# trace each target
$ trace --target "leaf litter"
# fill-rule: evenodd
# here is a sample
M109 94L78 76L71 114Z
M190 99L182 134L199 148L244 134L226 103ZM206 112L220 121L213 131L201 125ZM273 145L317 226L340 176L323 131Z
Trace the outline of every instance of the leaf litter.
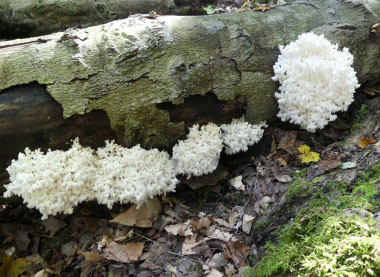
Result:
M349 184L371 160L379 158L378 144L380 133L363 128L359 133L349 135L350 130L335 132L328 129L312 135L300 130L284 129L275 126L267 130L268 145L266 151L254 155L248 151L248 163L230 166L229 160L221 160L224 166L220 175L197 180L192 190L185 181L177 187L177 192L148 202L139 209L132 205L116 205L111 211L95 202L78 208L74 215L58 215L41 222L38 212L18 203L5 206L1 209L0 235L2 240L0 251L2 262L1 273L29 276L67 275L76 276L128 276L237 276L248 266L254 265L264 254L262 247L266 241L275 239L275 231L294 217L293 211L298 206L283 208L290 203L286 196L288 185L302 178L316 186L323 186L332 180L343 180ZM302 163L301 154L309 154L314 151L320 154L320 160L308 164ZM341 142L322 144L324 140L331 142L331 134L340 135ZM376 105L368 105L368 117L374 117L376 111ZM364 148L357 145L361 138L368 139ZM301 153L299 149L303 144L310 147ZM378 106L380 101L373 99Z

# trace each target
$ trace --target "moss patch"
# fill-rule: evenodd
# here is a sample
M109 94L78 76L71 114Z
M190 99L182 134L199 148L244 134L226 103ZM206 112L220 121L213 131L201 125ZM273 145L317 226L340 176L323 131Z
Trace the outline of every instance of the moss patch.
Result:
M281 230L277 243L266 243L266 254L263 258L246 276L274 276L278 274L289 274L293 276L380 276L380 230L377 226L377 222L372 219L372 212L380 210L380 203L377 197L380 178L380 162L379 161L366 172L360 175L354 188L350 188L342 184L329 187L328 192L313 193L313 198L306 207L299 211L292 223ZM290 188L292 196L297 192L302 182L297 179Z

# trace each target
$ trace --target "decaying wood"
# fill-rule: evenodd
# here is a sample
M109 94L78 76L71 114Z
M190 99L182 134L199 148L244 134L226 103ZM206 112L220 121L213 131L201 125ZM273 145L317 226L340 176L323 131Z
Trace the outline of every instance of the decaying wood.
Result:
M114 132L110 129L108 117L104 111L94 111L84 115L74 115L64 120L62 114L62 108L49 94L43 86L36 84L30 84L27 86L22 86L13 88L3 91L0 95L0 143L1 147L0 156L0 188L2 181L8 177L2 173L12 160L16 158L19 152L23 152L26 147L33 149L41 148L44 152L48 149L68 149L71 145L71 139L79 136L81 144L94 147L103 146L106 139L112 140L116 138Z
M160 15L171 14L199 14L203 12L202 5L205 6L214 0L189 1L177 0L106 0L98 1L76 0L0 0L0 38L10 38L29 37L48 34L54 32L63 31L68 28L80 26L83 28L106 23L115 20L125 18L134 14L148 14L153 11Z
M278 46L295 40L300 33L311 31L325 36L342 47L348 47L355 58L354 66L361 84L377 83L380 79L380 34L371 31L372 26L380 21L380 1L352 1L324 0L294 2L262 12L249 12L195 17L163 16L153 19L138 16L84 29L70 29L65 32L41 37L0 42L0 104L0 113L5 114L15 112L11 96L22 85L29 90L36 84L42 85L62 109L56 109L66 119L100 110L107 119L119 142L127 147L139 143L145 148L154 147L170 149L178 139L184 136L187 127L195 123L215 122L222 123L244 114L249 122L275 119L277 106L273 95L279 85L272 81L273 67L279 53ZM0 133L0 139L5 140L3 130L9 127L8 135L29 143L29 133L24 129L6 125ZM46 115L44 109L33 108L33 116ZM24 108L33 106L34 99L25 98ZM63 137L67 143L78 134ZM41 123L41 132L51 123ZM8 117L9 125L17 124ZM8 148L8 140L1 149Z

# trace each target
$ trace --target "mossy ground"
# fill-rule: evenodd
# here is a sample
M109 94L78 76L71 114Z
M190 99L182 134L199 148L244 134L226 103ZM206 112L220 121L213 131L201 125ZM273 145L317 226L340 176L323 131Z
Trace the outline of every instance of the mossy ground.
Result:
M299 211L293 221L281 230L276 243L271 242L266 244L266 254L258 264L246 272L246 276L361 276L380 276L380 230L377 223L373 218L373 214L380 210L379 190L380 182L380 162L377 162L364 173L360 175L353 188L343 184L330 184L326 187L319 190L307 190L307 194L311 194L312 199L305 208ZM306 184L299 176L290 188L288 195L293 195ZM311 183L306 187L314 187Z

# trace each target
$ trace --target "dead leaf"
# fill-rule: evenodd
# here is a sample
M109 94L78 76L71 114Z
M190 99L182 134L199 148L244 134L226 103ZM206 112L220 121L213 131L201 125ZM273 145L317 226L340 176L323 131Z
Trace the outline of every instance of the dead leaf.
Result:
M183 224L178 224L170 225L166 226L165 229L167 232L176 236L178 235L183 236L190 236L194 235L191 229L191 228L190 224L182 223Z
M272 139L270 153L274 153L276 150L277 146L276 145L276 141L274 135L272 135Z
M31 240L28 238L29 232L21 230L18 230L17 229L15 239L14 237L16 249L22 252L26 251L27 250Z
M235 269L233 265L229 263L223 268L225 269L225 273L226 277L235 277L236 275Z
M128 239L130 239L132 238L134 234L133 229L132 229L127 232L119 230L116 230L116 232L114 236L111 238L115 241L124 241Z
M378 23L374 24L371 28L371 32L377 33L375 32L379 31L380 27L380 23Z
M144 246L145 245L141 242L131 242L124 245L118 244L117 243L113 241L109 241L106 246L104 250L104 258L108 259L109 260L114 260L119 262L128 263L138 261L138 260L142 253Z
M286 167L287 166L287 162L286 159L283 158L283 157L279 157L281 158L278 158L278 160L281 166Z
M43 269L39 271L32 276L34 277L47 277L49 276L49 272L45 269Z
M342 164L341 159L341 155L338 153L333 153L329 155L326 160L322 160L317 164L322 167L324 171L328 171L336 168L341 166Z
M227 221L226 221L222 219L217 218L216 220L215 218L215 222L222 226L230 228L228 227L230 227Z
M170 207L173 208L175 203L176 203L176 199L173 197L168 197L165 195L163 195L161 201L162 199L162 203L165 204L169 204Z
M231 212L230 214L229 212L229 220L228 218L229 227L231 228L235 227L236 224L239 216L239 213L235 212Z
M363 90L365 91L364 92L369 95L372 96L380 96L380 89L368 88Z
M362 138L361 138L357 144L361 149L365 149L369 144L372 144L376 142L377 141L373 138L370 138L364 137Z
M275 177L278 181L283 183L287 183L292 181L292 177L288 175L275 175Z
M152 221L154 217L160 214L162 210L162 206L160 200L156 199L149 200L142 205L137 211L136 205L134 205L126 211L110 221L111 222L118 223L123 225L132 226L136 225L138 227L143 227L145 228L152 227Z
M247 214L244 214L243 218L242 227L243 232L246 232L244 233L248 234L250 233L253 222L253 221L255 217Z
M220 240L225 242L232 241L236 241L237 239L231 234L227 232L221 231L221 230L216 228L213 226L212 226L207 233L208 238L213 239Z
M2 256L2 264L0 267L0 276L14 277L18 277L19 276L25 271L24 268L31 263L26 261L25 262L25 258L14 259L14 258L6 256Z
M219 252L215 254L206 261L206 264L212 267L213 268L219 268L225 266L227 264L227 260L225 259L224 254Z
M242 181L242 176L240 175L241 176L237 176L231 179L230 180L231 185L236 189L239 190L244 191L245 189L245 187Z
M278 149L284 150L290 154L294 154L297 152L295 148L295 144L297 136L297 132L295 131L290 131L288 132L281 132L279 140Z
M211 223L210 219L209 219L206 217L199 219L197 229L201 229L203 228L208 229L210 227Z
M200 245L206 242L210 238L203 238L202 240L196 241L197 235L196 233L195 235L187 236L185 239L185 240L182 245L182 254L185 255L194 255L198 253L194 250L195 247Z
M130 242L126 244L126 251L128 256L131 261L138 261L142 253L144 247L144 243L140 242Z
M211 269L210 273L205 276L209 277L222 277L225 275L216 269L214 268L212 269Z
M103 257L100 256L98 252L80 252L80 254L84 256L86 261L88 262L95 263L102 263L106 261Z
M223 246L224 252L226 253L226 257L232 260L238 268L246 265L246 258L249 252L250 248L243 243L238 241L234 242L229 241L231 242L229 242Z
M56 219L55 217L49 216L47 220L42 221L42 223L44 226L46 231L50 233L51 236L53 236L60 230L65 227L66 227L67 224L63 221Z
M98 227L103 226L107 223L107 221L94 218L86 217L77 217L72 220L72 225L74 228L74 230L80 233L83 232L88 231L92 233L95 233Z

